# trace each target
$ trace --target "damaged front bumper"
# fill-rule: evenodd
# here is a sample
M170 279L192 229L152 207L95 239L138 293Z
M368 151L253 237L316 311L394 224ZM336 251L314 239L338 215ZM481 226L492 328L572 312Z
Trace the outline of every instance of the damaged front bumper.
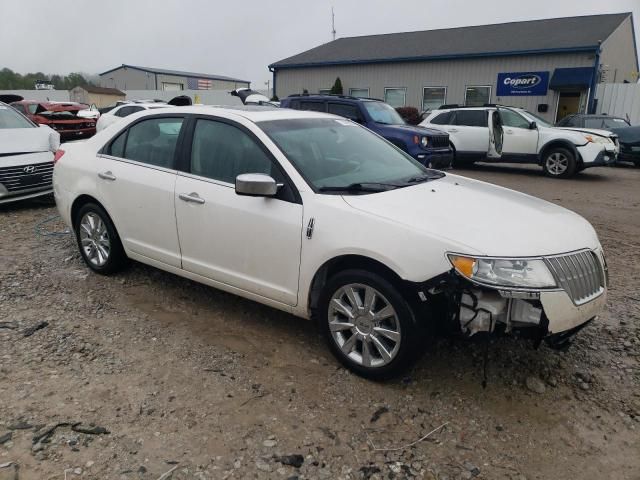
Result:
M454 269L421 286L417 296L423 303L432 305L441 310L439 317L448 319L447 330L461 333L469 337L481 332L490 333L510 333L516 331L521 335L531 337L539 343L543 339L552 346L564 346L576 332L598 316L606 304L608 279L607 267L602 251L586 249L561 255L538 258L547 266L557 286L551 288L524 288L493 286L474 281Z

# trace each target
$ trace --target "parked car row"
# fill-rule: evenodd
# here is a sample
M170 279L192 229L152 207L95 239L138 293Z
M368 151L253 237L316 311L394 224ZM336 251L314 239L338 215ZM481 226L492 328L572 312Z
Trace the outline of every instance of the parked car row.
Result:
M440 329L465 335L518 332L560 347L601 312L607 296L607 269L599 239L590 224L579 215L531 196L429 168L364 125L390 119L392 114L379 102L358 101L362 123L326 113L265 106L232 108L184 107L136 112L86 141L68 144L56 157L53 180L58 213L74 231L80 252L88 267L99 274L113 274L133 259L303 317L316 319L326 335L329 348L344 365L360 375L377 379L397 375L424 351L427 339ZM439 136L428 129L391 125L419 138ZM499 111L486 112L489 125L499 126ZM323 110L337 99L317 99ZM482 207L475 215L468 209L476 204ZM337 102L352 108L356 102Z

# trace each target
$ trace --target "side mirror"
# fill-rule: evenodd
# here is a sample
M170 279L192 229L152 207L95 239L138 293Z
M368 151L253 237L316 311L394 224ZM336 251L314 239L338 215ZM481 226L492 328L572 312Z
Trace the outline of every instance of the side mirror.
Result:
M261 197L270 197L276 195L278 188L276 181L269 175L257 173L240 174L236 178L235 190L238 195Z
M529 126L529 130L530 129L532 130L537 129L537 123L534 121L532 121Z

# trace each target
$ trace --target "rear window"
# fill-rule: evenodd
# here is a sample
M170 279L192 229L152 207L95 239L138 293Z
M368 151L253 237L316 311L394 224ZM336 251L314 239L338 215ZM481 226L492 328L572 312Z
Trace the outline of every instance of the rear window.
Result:
M433 119L431 119L429 123L434 124L440 125L444 125L448 124L450 119L452 115L451 112L446 112L435 116Z
M488 127L488 118L486 110L459 110L455 112L455 125L463 126L484 127Z
M28 119L19 113L14 109L4 105L0 105L0 129L28 128L35 127Z
M299 107L303 110L306 110L320 112L326 112L325 103L323 102L301 101L301 107Z

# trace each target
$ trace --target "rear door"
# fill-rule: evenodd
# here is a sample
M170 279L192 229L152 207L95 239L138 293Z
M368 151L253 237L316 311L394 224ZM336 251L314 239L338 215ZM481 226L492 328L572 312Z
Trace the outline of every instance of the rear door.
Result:
M183 116L164 116L160 117L146 117L130 126L107 146L98 161L99 191L103 204L115 223L122 241L128 250L143 257L176 267L180 267L180 252L176 227L174 196L176 178L175 159L184 121Z
M504 136L503 128L501 122L500 114L495 110L489 112L489 146L487 154L487 157L491 159L500 159L502 155Z
M482 156L486 156L489 146L488 110L484 109L462 109L454 111L452 116L449 121L450 124L443 129L456 137L460 144L456 146L460 152Z

